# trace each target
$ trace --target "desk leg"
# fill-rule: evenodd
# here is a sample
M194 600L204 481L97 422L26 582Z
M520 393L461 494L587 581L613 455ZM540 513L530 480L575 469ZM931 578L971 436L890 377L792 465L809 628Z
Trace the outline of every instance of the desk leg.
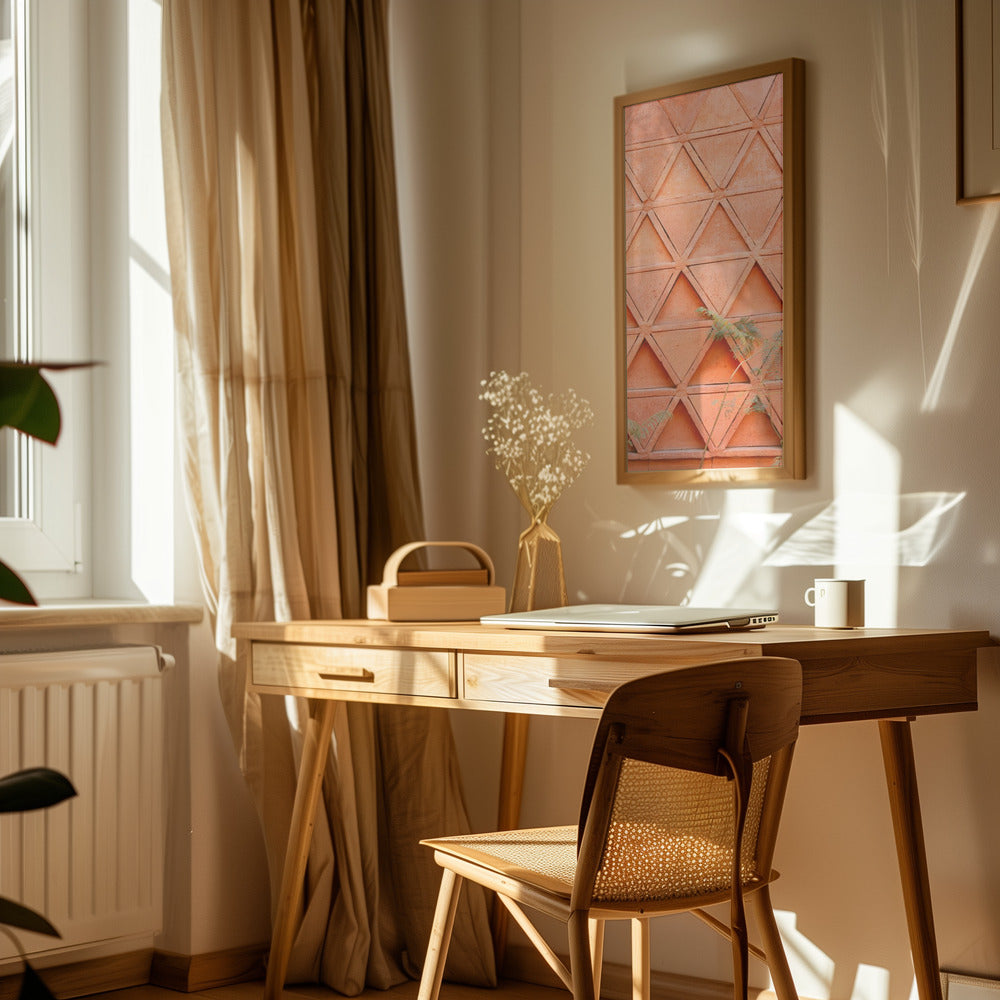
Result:
M942 1000L937 949L911 735L910 722L905 720L879 720L879 726L883 756L915 976L920 1000Z
M290 954L296 930L309 849L337 705L333 700L322 699L312 703L310 716L305 729L302 756L296 787L293 809L267 968L264 995L265 1000L277 1000L281 997Z
M500 780L497 830L508 830L516 828L519 822L523 780L525 766L529 716L524 714L506 714L505 718ZM506 943L508 912L498 898L494 898L491 920L495 961L498 977L502 968Z

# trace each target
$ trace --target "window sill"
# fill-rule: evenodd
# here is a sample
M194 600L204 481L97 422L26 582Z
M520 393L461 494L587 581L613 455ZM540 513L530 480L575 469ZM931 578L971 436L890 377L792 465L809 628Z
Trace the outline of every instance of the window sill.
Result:
M15 605L0 605L0 629L15 628L34 628L114 626L132 624L197 624L203 619L204 609L195 604L153 605L136 602L91 600L87 601L47 602L39 607L27 607Z

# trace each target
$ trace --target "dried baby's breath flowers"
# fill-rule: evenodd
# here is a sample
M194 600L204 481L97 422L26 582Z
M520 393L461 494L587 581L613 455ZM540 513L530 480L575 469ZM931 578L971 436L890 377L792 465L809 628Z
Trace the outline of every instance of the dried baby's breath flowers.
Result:
M571 390L546 396L530 382L525 372L515 376L499 370L482 381L480 397L492 409L482 433L488 442L487 454L491 455L534 522L543 521L564 490L576 480L591 456L572 443L572 433L594 420L590 404Z

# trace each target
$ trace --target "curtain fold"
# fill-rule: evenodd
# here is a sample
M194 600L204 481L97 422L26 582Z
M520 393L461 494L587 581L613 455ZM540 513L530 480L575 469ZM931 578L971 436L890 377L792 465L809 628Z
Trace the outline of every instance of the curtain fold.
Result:
M385 0L164 0L162 133L185 485L219 657L220 692L239 760L261 815L274 904L283 860L306 702L252 695L230 631L233 621L360 617L365 588L397 545L423 537L397 226L387 58ZM348 995L399 983L422 964L436 896L437 870L419 837L468 830L447 712L339 705L308 866L302 917L287 980L321 981ZM448 977L479 985L495 984L484 898L472 893L459 916Z

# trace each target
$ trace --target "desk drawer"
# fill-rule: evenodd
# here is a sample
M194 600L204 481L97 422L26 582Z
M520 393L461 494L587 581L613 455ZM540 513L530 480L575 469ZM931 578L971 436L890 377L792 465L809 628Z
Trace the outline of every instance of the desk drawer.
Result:
M563 657L525 656L514 658L502 655L467 653L464 657L464 696L466 700L518 704L602 708L611 690L625 681L662 670L664 664L615 662L587 657Z
M252 646L252 674L254 684L263 687L283 687L316 691L335 691L454 698L457 692L455 654L436 650L405 650L359 647L255 642Z

